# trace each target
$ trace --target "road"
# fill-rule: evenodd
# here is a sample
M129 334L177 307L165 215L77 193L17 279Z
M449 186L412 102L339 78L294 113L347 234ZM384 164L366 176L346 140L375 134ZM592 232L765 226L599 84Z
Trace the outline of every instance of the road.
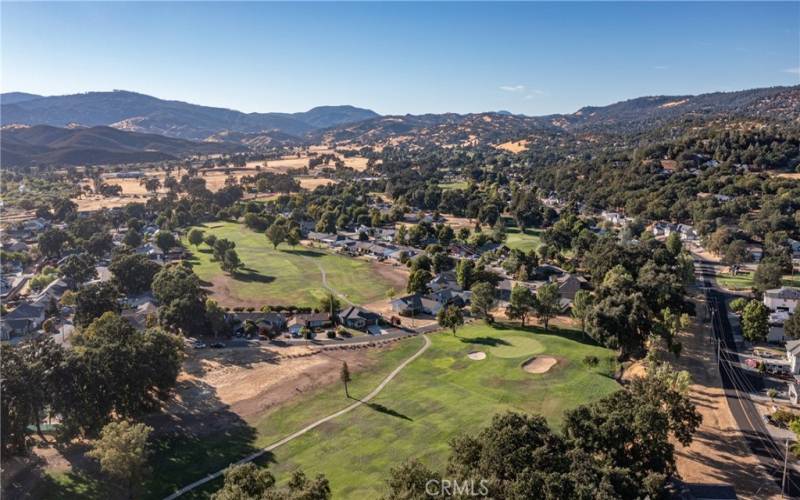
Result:
M423 335L424 344L418 351L398 366L371 392L366 396L341 410L322 418L292 434L230 465L239 465L250 462L303 435L322 424L349 412L368 402L379 394L405 367L423 354L432 345L428 335ZM228 467L225 467L178 490L164 499L173 500L201 486L222 476Z
M717 357L720 376L731 413L750 450L758 459L768 476L772 478L780 488L784 478L785 444L775 442L768 430L759 411L748 394L760 392L764 387L762 377L749 370L742 369L732 327L728 319L726 300L727 295L714 286L716 271L712 262L696 260L696 271L701 275L712 320L712 330L718 344ZM788 467L786 475L784 494L794 498L800 498L800 475L794 468Z

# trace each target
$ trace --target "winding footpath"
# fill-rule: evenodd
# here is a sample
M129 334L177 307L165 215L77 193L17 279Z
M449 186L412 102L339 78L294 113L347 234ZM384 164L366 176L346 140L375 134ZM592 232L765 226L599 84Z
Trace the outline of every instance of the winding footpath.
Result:
M312 258L304 255L302 255L303 258L308 260L312 262L316 265L319 270L321 274L322 282L323 287L332 293L340 298L345 302L351 306L358 306L348 299L345 294L343 294L331 286L328 282L327 278L327 274L323 266L318 262Z
M294 433L232 464L190 484L181 488L163 500L173 500L201 486L222 476L230 466L248 463L303 435L324 423L336 418L349 412L368 402L379 394L386 386L392 380L408 365L422 355L432 345L428 335L422 335L425 344L414 354L399 365L371 392L366 396L341 410L322 418Z

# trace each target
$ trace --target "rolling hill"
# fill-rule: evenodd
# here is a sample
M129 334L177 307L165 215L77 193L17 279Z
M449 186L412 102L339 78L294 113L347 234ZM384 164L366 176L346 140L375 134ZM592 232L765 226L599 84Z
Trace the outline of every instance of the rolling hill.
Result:
M132 163L175 159L193 154L230 153L247 150L244 146L227 142L196 142L153 134L134 133L103 126L87 128L61 128L44 125L28 127L5 127L0 134L0 158L4 167L40 165L83 165Z
M0 114L2 125L16 124L27 125L49 125L59 127L75 124L91 127L104 125L132 132L152 133L192 140L200 140L223 131L239 132L248 134L270 131L278 131L293 135L301 135L316 129L358 121L378 116L374 111L348 106L323 106L299 113L245 113L228 109L196 105L180 101L164 100L130 91L111 91L58 96L40 97L20 93L2 94Z

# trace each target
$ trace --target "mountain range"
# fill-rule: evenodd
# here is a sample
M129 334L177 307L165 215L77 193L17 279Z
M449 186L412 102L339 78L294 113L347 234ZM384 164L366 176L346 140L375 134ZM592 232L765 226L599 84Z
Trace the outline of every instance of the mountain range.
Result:
M0 134L0 147L3 166L62 165L84 165L134 163L175 159L195 154L228 153L242 152L247 150L246 146L225 142L198 142L152 134L133 133L105 126L89 127L60 128L47 125L11 126L3 128Z
M458 114L454 113L382 116L370 110L351 106L323 106L299 113L251 113L166 100L128 91L99 92L47 97L21 92L0 94L0 121L4 127L2 134L2 161L3 165L68 163L73 164L151 161L161 157L178 157L188 154L292 146L324 142L366 146L396 144L452 146L489 145L521 140L540 134L624 134L645 132L691 119L733 118L800 124L800 85L692 95L641 97L605 106L584 107L574 113L533 117L506 112Z

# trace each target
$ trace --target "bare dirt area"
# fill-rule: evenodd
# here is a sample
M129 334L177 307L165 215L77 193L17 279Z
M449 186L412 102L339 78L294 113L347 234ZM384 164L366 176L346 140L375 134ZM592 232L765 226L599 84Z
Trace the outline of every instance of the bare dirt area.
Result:
M730 412L713 357L712 345L708 340L710 334L704 320L707 313L703 302L697 304L697 318L689 332L680 335L683 348L680 358L672 362L678 368L691 372L693 383L690 387L690 396L703 420L690 446L685 447L676 442L676 458L678 471L684 482L695 483L729 484L733 486L740 498L769 498L777 495L778 491L771 480L762 474L758 461L750 452Z
M513 153L518 153L526 151L528 148L529 140L522 140L520 141L511 141L496 145L495 148L504 150Z
M298 180L300 184L301 188L306 189L312 191L317 187L324 186L337 183L338 181L333 179L327 178L304 177L297 177L296 180Z
M213 431L216 426L208 427L208 420L217 419L221 412L232 414L233 419L254 420L268 410L284 403L301 394L338 381L342 362L346 362L352 372L362 371L372 364L374 358L366 355L366 350L359 349L330 352L319 351L313 347L297 346L286 347L268 345L259 347L233 348L193 351L185 362L183 371L179 377L175 395L165 407L165 415L178 421L189 422L192 431L206 429Z

